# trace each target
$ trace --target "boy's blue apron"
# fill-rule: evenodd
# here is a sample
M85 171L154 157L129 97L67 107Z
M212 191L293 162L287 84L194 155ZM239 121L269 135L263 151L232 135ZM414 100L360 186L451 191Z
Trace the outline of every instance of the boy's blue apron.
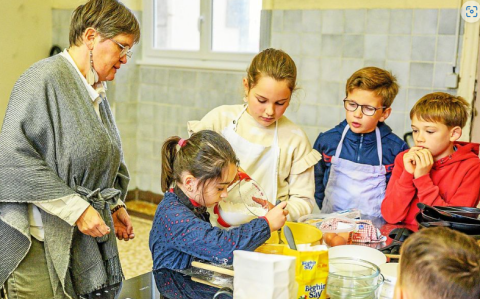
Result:
M325 200L321 212L328 213L354 208L359 209L362 215L381 217L381 204L385 196L386 184L386 170L382 163L382 146L379 128L375 128L378 158L380 165L375 165L359 164L339 157L342 149L344 139L349 128L348 124L344 130L335 154L332 158L329 178L325 192Z

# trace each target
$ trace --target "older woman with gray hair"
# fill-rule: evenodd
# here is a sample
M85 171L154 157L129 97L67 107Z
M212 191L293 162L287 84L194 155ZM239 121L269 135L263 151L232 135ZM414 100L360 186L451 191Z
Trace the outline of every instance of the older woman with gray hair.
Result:
M108 290L112 297L116 296L111 286L119 286L124 278L119 259L115 234L119 239L128 240L134 237L133 228L123 202L130 176L124 163L120 137L105 95L106 82L114 79L117 71L131 56L131 48L140 40L140 26L132 12L117 0L91 0L73 11L70 29L69 48L59 54L35 63L17 81L12 91L0 137L0 286L4 285L9 298L89 298L93 292Z

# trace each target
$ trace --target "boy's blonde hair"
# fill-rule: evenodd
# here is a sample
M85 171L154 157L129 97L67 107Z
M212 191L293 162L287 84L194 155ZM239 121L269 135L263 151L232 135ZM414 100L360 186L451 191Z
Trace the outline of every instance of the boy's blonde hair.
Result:
M399 87L397 83L396 77L387 71L376 67L365 67L353 73L347 81L346 86L346 96L355 89L360 89L370 91L372 91L382 98L382 105L388 108L392 105L394 99L398 93Z
M468 117L469 106L468 102L461 97L442 92L435 92L426 95L416 102L410 112L410 120L414 116L425 121L432 122L442 123L451 128L458 126L463 129L467 121Z
M463 299L480 298L480 247L473 238L448 228L438 227L434 228L422 229L409 237L401 247L400 274L397 283L402 290L417 299Z

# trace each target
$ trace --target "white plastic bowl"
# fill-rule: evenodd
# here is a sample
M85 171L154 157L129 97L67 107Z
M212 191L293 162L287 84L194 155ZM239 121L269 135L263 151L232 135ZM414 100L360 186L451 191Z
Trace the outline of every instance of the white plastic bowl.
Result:
M357 245L339 245L341 246L329 247L329 258L336 258L343 257L361 259L372 263L378 266L385 264L387 260L386 256L383 253L376 249L369 247Z

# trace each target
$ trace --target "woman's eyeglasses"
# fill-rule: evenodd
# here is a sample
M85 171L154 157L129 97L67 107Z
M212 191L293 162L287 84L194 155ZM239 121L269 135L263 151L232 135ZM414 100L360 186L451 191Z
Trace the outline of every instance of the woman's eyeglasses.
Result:
M356 111L358 107L361 107L361 110L363 114L369 116L373 116L376 112L377 110L386 108L386 106L378 107L378 108L368 105L361 105L351 100L345 99L343 100L344 104L344 108L348 111L352 112Z
M129 46L124 46L116 41L112 39L109 40L113 41L116 44L121 48L120 57L121 58L126 55L127 55L128 58L131 58L133 53L132 52Z

